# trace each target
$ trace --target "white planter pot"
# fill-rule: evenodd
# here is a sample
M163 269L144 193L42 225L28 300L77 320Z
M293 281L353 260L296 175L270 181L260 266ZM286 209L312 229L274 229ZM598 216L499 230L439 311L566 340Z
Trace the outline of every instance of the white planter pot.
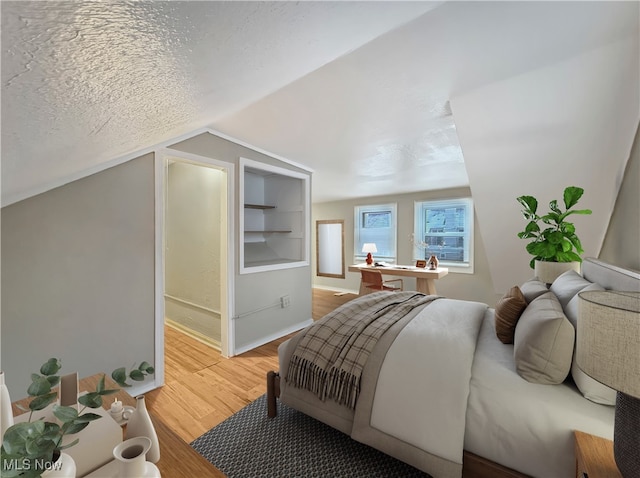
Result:
M0 371L0 442L6 430L14 424L11 401L9 393L5 383L4 371Z
M117 478L159 478L160 474L159 470L153 463L146 461L146 456L152 445L151 440L147 437L137 437L126 440L114 448L113 453L114 457L119 464Z
M65 453L61 453L59 459L54 463L53 463L51 468L42 473L42 478L76 478L76 465L74 459L69 455Z
M558 262L536 261L534 271L536 277L543 282L550 284L561 274L569 270L574 270L580 274L581 272L581 262Z

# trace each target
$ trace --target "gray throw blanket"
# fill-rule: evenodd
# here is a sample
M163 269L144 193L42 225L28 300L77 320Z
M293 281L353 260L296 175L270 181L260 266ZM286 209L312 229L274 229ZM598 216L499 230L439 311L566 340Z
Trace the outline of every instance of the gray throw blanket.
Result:
M329 398L354 410L360 390L360 378L366 362L377 341L390 327L416 307L432 301L438 296L429 296L415 292L388 292L384 291L366 295L353 300L339 307L309 327L295 349L291 358L286 378L293 386L311 391L324 401Z

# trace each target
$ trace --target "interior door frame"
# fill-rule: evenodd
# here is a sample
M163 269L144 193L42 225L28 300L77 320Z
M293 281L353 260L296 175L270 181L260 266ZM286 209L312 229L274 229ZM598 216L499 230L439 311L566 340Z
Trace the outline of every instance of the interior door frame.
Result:
M221 291L220 295L221 301L220 309L221 315L221 355L227 358L234 355L235 334L233 320L234 295L235 259L235 242L233 236L234 229L235 193L235 164L168 148L155 151L155 196L156 201L155 222L155 344L156 351L155 362L156 377L164 384L164 317L165 313L164 298L164 288L165 260L164 256L165 238L165 229L164 220L166 212L168 168L169 160L173 159L178 161L221 170L226 173L226 210L226 230L221 235L220 245L221 249Z

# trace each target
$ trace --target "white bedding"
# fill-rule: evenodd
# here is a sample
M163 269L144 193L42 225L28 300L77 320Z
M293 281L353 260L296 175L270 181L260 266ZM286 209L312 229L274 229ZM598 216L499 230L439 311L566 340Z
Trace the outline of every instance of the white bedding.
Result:
M433 455L428 450L433 449L432 438L421 434L437 430L448 445L463 437L464 450L532 477L561 478L575 475L575 463L573 429L612 439L615 408L610 406L598 404L585 399L569 378L561 385L546 385L527 382L517 373L514 358L514 346L501 343L495 335L494 309L487 309L484 313L473 356L466 412L462 410L449 431L450 417L440 416L426 420L421 414L433 414L433 403L452 400L454 409L460 410L461 395L423 387L416 391L399 388L399 377L406 374L410 363L415 362L413 374L434 366L453 376L458 374L456 367L437 354L436 348L422 351L420 340L409 338L392 352L394 340L401 339L404 324L393 333L387 332L380 340L380 352L370 356L371 367L365 367L362 380L362 394L370 398L358 402L354 419L353 411L334 402L322 402L313 393L290 386L284 381L279 382L282 402L425 471L437 468L444 471L440 476L459 476L459 448L449 455L453 449L446 444ZM613 266L594 259L586 259L583 263L583 277L608 289L625 290L639 290L640 274ZM286 376L289 358L301 334L279 345L279 355L282 375ZM386 357L398 363L382 373L386 385L376 397L379 366L386 369ZM408 398L392 414L373 410L378 407L389 409L387 405L400 396ZM384 433L370 427L363 431L362 416L374 416L374 426L386 429ZM414 413L406 413L405 403L410 403ZM420 326L407 323L407 331ZM461 437L459 425L462 418L464 432ZM361 413L360 406L369 408L369 412ZM443 455L455 458L449 462ZM359 437L364 432L366 440ZM378 440L374 446L370 440Z
M575 472L574 442L572 430L579 430L611 439L613 435L614 407L600 405L586 400L573 384L547 385L528 383L517 374L513 358L513 345L502 344L496 337L494 325L494 309L488 309L479 337L473 366L467 412L464 446L466 450L534 477L557 478L573 476Z
M435 455L462 465L465 413L469 391L469 382L477 338L487 305L481 303L447 299L440 299L422 310L400 333L387 352L384 362L379 374L371 414L371 427Z

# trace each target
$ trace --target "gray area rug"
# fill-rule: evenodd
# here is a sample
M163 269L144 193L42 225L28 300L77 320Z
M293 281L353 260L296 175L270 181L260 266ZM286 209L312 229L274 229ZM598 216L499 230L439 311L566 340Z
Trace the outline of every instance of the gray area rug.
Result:
M244 478L267 477L279 478L302 477L334 478L343 477L372 477L391 478L428 477L429 475L357 441L322 423L278 402L278 416L272 420L267 417L266 394L241 410L191 443L192 447L230 478Z

